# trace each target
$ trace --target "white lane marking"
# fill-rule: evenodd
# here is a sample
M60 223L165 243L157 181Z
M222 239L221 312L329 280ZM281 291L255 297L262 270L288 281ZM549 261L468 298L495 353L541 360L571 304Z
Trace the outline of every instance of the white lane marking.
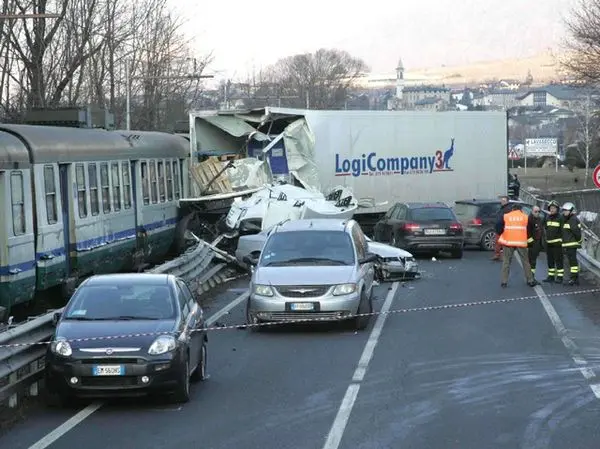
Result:
M206 325L211 326L223 316L225 315L244 301L248 299L249 291L247 291L241 294L228 304L224 307L218 311L206 320Z
M67 433L80 423L102 407L104 404L101 402L96 402L87 406L62 424L29 447L28 449L45 449ZM249 292L247 291L238 296L233 300L206 320L207 326L213 325L216 321L242 302L247 299Z
M567 330L556 310L553 306L542 287L538 284L534 289L544 309L567 351L583 376L587 380L591 380L596 378L596 374L593 369L587 367L588 363L581 354L579 349L576 344L567 334ZM600 385L596 384L589 384L590 387L596 398L600 399ZM523 268L522 262L518 256L516 258L519 265Z
M68 420L42 438L30 447L28 449L45 449L80 423L100 408L104 404L100 403L93 403L88 406L76 414Z
M377 344L389 311L399 285L398 283L394 283L391 288L384 303L362 353L352 379L353 382L361 382L364 378L366 371L374 353L375 348Z
M387 313L390 309L396 294L399 284L398 282L394 282L388 294L371 332L352 378L352 382L348 387L327 437L323 449L338 449L357 397L360 389L360 383L364 378L366 371L371 360L378 342L384 325L388 315Z

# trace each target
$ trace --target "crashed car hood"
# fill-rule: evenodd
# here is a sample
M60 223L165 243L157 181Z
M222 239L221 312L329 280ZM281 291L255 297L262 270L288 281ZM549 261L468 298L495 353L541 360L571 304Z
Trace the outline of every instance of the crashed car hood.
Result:
M390 245L384 243L368 241L369 252L373 253L381 257L387 257L385 258L394 257L410 258L414 256L409 252L399 248L394 247Z
M266 285L327 285L342 284L350 282L353 278L354 270L354 266L302 266L294 265L296 266L276 267L258 267L254 275L254 283Z

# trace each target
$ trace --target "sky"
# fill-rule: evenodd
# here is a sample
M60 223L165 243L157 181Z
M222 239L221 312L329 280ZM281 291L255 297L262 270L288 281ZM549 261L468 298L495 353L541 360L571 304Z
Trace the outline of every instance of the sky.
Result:
M572 0L371 0L367 2L331 0L252 0L205 1L187 0L169 0L172 6L185 20L183 30L194 42L194 50L199 57L213 51L214 61L208 71L219 78L243 79L251 72L273 63L280 58L294 54L314 51L321 47L342 49L364 60L374 73L392 72L400 56L406 69L467 64L478 61L531 56L551 49L558 50L565 38L564 20L576 2Z

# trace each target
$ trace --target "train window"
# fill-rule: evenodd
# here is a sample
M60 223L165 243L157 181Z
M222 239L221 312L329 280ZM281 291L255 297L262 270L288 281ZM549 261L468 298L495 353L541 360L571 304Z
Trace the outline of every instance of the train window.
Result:
M158 184L160 199L160 203L165 202L165 183L164 162L162 161L158 161L157 163L158 179Z
M121 210L121 182L119 174L119 163L115 162L111 164L112 181L113 195L113 204L115 212Z
M150 161L150 175L151 189L151 193L152 203L157 203L158 199L157 183L156 168L156 163L153 159L153 161Z
M12 208L13 232L15 236L25 234L25 216L24 195L23 174L20 172L13 172L10 177L11 185L11 200Z
M172 165L170 161L167 161L166 166L166 170L167 192L167 200L172 202L173 198L173 174Z
M52 224L57 223L57 214L56 193L56 189L54 173L54 166L48 165L44 167L44 177L46 200L46 204L47 220L48 224Z
M131 188L130 171L130 167L129 162L122 162L123 187L124 209L129 209L131 206Z
M108 167L108 163L102 163L100 166L100 181L102 198L103 210L104 213L108 213L111 211L110 196L109 197L110 191L109 178Z
M174 183L175 199L180 199L181 195L181 187L179 179L180 179L179 172L179 168L178 161L173 161L173 177Z
M75 168L76 174L76 180L78 203L79 217L84 218L88 216L87 209L87 194L85 180L85 171L84 164L76 164Z
M90 204L91 214L94 216L99 214L98 182L97 173L97 167L95 163L90 163L88 166L88 172L90 195Z
M146 163L145 161L141 163L141 174L142 182L143 200L144 204L148 205L150 201L149 196L149 183L148 172L147 161Z

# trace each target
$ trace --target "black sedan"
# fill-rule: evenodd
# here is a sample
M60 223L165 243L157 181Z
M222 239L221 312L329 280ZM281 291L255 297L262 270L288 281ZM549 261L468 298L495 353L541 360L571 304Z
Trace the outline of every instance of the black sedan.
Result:
M187 402L190 397L190 381L204 380L206 376L207 340L203 311L186 283L175 276L163 274L113 274L90 277L80 285L61 314L55 314L56 331L46 353L46 390L51 404L62 405L74 397L137 396L151 393L170 394L176 402Z

